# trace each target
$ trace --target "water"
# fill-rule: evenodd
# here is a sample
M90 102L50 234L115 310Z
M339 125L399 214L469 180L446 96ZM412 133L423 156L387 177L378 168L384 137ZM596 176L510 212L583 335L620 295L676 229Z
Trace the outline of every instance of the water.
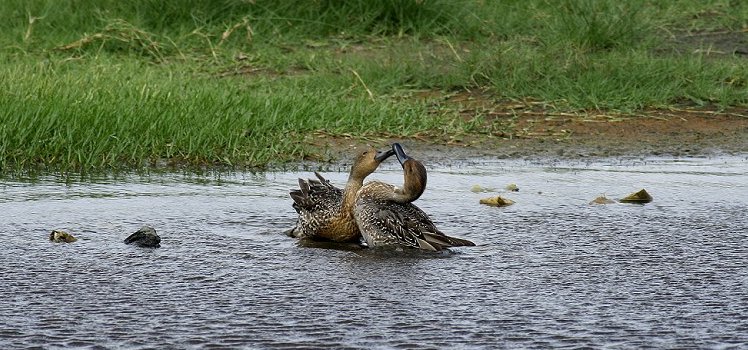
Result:
M748 344L748 161L744 157L628 160L598 160L587 163L500 161L476 161L430 166L428 189L418 203L446 233L475 241L479 246L455 249L449 254L382 254L368 250L307 248L280 233L293 224L295 215L287 192L305 172L195 177L164 175L67 184L51 176L34 182L3 182L0 186L0 250L0 348L316 348L741 348ZM589 206L588 202L602 193L616 199L645 187L655 199L647 205ZM144 224L154 226L162 238L162 248L153 250L126 246L121 241ZM470 193L473 184L495 188L518 203L502 209L478 205L478 200L492 193ZM65 229L80 238L74 244L53 244L46 240L51 229ZM402 181L402 170L390 164L371 177L394 183ZM333 183L342 184L347 174L328 172ZM509 183L516 183L521 191L508 193L500 190Z

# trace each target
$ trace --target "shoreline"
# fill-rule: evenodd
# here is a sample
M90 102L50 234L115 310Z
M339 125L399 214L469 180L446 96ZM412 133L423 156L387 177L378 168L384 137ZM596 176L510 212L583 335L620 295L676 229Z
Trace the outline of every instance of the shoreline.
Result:
M577 118L566 118L520 117L513 120L516 126L512 134L499 136L481 135L462 135L460 142L443 142L409 138L384 138L382 144L401 143L416 157L433 162L448 162L452 159L487 158L510 159L545 159L576 160L588 158L673 157L692 157L748 154L748 118L721 114L692 114L683 116L663 117L659 116L622 118L612 121ZM317 146L342 155L350 148L365 143L347 139L328 138L319 142ZM345 161L344 157L336 162Z

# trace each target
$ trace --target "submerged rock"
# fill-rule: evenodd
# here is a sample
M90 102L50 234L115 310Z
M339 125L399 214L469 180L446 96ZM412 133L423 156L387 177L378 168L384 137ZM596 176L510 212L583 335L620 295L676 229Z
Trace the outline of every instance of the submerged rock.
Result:
M54 230L50 233L49 238L49 240L55 243L71 243L77 241L77 238L76 238L72 235L64 231L60 230Z
M652 196L645 190L643 189L639 191L631 194L619 200L620 202L625 203L648 203L652 201L653 200Z
M152 227L144 226L134 233L127 237L124 241L125 244L134 244L140 247L155 248L160 247L160 238L156 232Z
M508 191L514 192L518 192L519 190L518 186L514 183L510 183L504 188Z
M476 184L471 187L470 191L475 193L486 192L491 192L496 190L493 188L487 187L483 187L477 184Z
M499 207L508 206L514 204L515 202L509 199L499 196L494 196L496 197L492 197L481 199L479 200L480 204L484 204L486 205Z
M604 196L600 196L591 201L589 204L597 204L601 205L617 203L615 201L610 199L603 195Z
M470 191L475 193L488 192L492 192L497 191L497 189L492 187L484 187L480 185L476 184L471 187ZM515 192L519 191L519 189L517 185L513 183L511 183L504 187L505 191Z

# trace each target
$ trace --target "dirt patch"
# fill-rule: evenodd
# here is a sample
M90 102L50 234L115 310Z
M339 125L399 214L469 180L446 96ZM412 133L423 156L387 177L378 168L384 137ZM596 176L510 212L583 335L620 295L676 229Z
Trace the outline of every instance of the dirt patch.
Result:
M367 143L377 145L400 142L421 158L434 162L447 162L451 160L486 157L494 158L563 159L597 157L694 156L703 156L723 154L748 154L748 108L736 108L721 110L688 107L643 111L632 114L606 112L602 111L560 112L545 103L530 101L498 102L485 92L463 92L440 98L443 102L434 109L455 108L460 116L467 121L479 120L478 131L459 135L419 135L405 139L384 135L361 140L348 136L318 134L308 138L325 151L325 160L339 158L350 146ZM423 92L422 97L433 98L432 93Z
M517 127L527 136L484 137L476 136L467 137L461 144L438 144L414 140L400 140L425 158L441 161L479 157L518 158L551 158L568 159L593 157L700 156L748 153L748 118L725 115L699 115L687 114L677 117L660 117L653 113L653 117L636 117L610 121L571 117L567 118L542 118L523 116L516 118Z
M748 58L748 29L744 29L739 31L706 31L675 33L666 50L660 50L665 52L670 51L679 54L686 54L697 53L712 57L728 56L733 55L740 56Z

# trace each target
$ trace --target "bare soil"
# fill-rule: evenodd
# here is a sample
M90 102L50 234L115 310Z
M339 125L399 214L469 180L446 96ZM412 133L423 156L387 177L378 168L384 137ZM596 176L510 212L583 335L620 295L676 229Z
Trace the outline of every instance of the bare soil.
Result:
M402 142L415 157L432 162L444 162L474 158L577 159L591 157L702 156L728 154L748 154L748 107L723 109L685 106L628 113L617 113L602 111L559 112L547 104L529 101L511 102L497 102L488 93L470 91L446 95L436 92L423 92L421 97L434 102L434 110L452 109L468 121L478 118L481 124L479 131L457 135L433 134L418 135L406 139L384 135L360 141L347 137L332 137L328 135L316 135L313 143L331 153L330 158L340 157L352 145L367 143L377 146L395 142Z
M484 157L515 158L570 158L636 156L700 156L724 154L748 154L748 118L718 112L708 113L650 111L646 115L614 118L595 116L549 116L523 115L516 118L513 132L502 137L490 136L466 141L462 147L455 145L444 148L440 146L418 143L413 146L426 153L443 153L446 158Z
M728 30L699 31L691 32L683 32L674 34L669 43L662 48L661 53L667 53L682 54L699 53L712 58L719 58L731 56L735 56L744 57L748 56L748 27L738 31Z

